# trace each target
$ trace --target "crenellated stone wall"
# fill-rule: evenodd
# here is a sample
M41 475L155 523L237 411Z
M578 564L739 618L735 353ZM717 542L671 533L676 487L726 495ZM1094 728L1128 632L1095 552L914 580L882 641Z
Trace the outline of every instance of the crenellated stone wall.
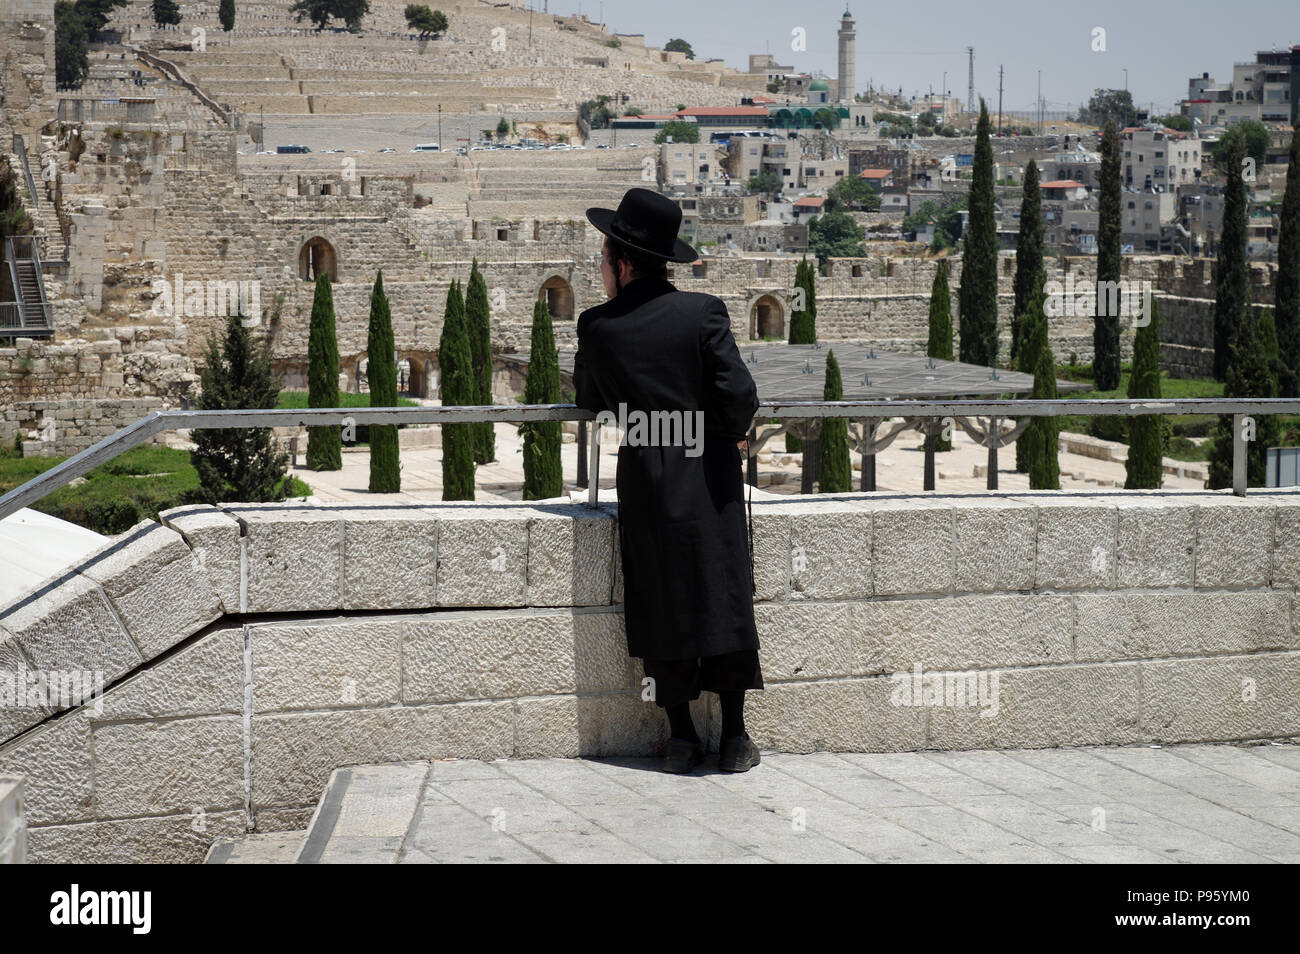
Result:
M663 714L642 696L642 665L626 655L616 505L557 502L510 505L436 504L406 507L267 505L180 508L107 544L101 551L0 612L0 693L7 673L98 671L108 692L79 706L58 698L0 707L0 769L26 778L29 855L35 862L197 861L219 835L303 828L332 769L342 765L450 757L483 759L650 754L666 743ZM757 493L753 506L756 610L766 688L749 696L747 728L764 748L795 752L1124 745L1276 738L1300 735L1300 648L1295 615L1300 555L1300 494L1263 490L1243 499L1216 493L841 494L794 500ZM706 693L692 707L710 739L720 731L716 698Z

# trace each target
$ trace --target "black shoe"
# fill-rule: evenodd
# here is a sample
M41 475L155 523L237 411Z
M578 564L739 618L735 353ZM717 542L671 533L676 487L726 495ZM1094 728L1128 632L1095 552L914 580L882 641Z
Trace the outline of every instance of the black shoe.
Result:
M669 773L682 774L689 773L705 759L704 751L701 742L678 738L669 738L667 753L663 763L662 770Z
M730 772L744 772L759 764L761 760L759 751L746 732L743 735L722 739L718 765L720 770Z

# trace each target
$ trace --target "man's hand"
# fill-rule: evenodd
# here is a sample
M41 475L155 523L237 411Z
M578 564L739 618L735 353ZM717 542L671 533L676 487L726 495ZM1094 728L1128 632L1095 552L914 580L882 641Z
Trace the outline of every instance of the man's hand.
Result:
M737 443L737 448L741 450L747 450L748 446L748 440L742 440Z

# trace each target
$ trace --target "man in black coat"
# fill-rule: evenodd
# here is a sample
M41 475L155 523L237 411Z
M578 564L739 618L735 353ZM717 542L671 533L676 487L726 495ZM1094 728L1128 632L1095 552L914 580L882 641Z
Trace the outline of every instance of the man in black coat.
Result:
M666 261L694 262L698 253L677 236L682 212L673 201L646 189L632 188L616 210L589 208L586 217L605 235L600 272L609 300L580 314L574 376L577 405L626 427L616 471L628 655L642 658L656 704L665 709L671 732L663 770L689 773L705 756L687 704L705 690L719 693L723 717L719 768L742 772L759 763L759 752L743 726L744 691L763 688L753 607L752 543L746 532L741 453L759 404L755 383L738 351L724 302L709 294L678 291L666 276Z

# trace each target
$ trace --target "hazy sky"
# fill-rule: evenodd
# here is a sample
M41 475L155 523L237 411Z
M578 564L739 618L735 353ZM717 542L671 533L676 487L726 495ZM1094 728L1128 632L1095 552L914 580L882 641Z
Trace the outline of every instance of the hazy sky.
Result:
M1300 4L1293 0L1255 0L1246 4L1219 0L1091 0L1077 4L1021 0L927 0L871 4L849 0L857 34L857 86L903 88L906 95L939 90L946 70L948 91L964 100L967 90L968 62L965 47L975 46L975 89L996 109L999 63L1005 67L1004 109L1030 111L1036 100L1037 70L1043 70L1042 89L1049 110L1085 103L1096 87L1124 88L1124 67L1135 102L1167 107L1186 95L1187 78L1206 72L1220 80L1230 79L1233 62L1253 61L1256 50L1300 45ZM565 14L581 11L595 21L601 16L614 32L646 34L648 44L661 45L675 35L689 40L698 58L722 58L730 66L746 69L748 53L773 52L779 63L834 77L837 70L836 31L846 3L839 0L588 0L549 0L549 12ZM791 31L798 26L807 30L807 51L791 51ZM1105 28L1106 52L1093 52L1093 27ZM543 0L529 0L535 10L543 10Z

